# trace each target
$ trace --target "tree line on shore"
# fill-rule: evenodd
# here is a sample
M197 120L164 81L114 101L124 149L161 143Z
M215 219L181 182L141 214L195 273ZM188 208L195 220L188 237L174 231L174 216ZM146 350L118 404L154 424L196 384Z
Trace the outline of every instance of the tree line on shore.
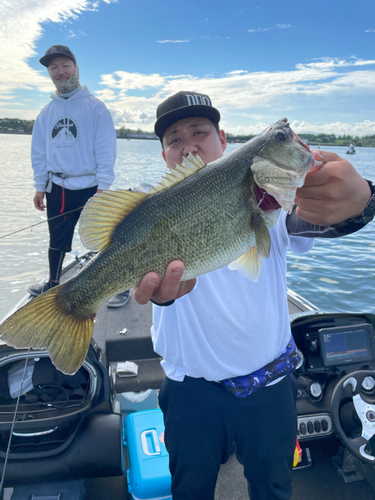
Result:
M356 147L375 147L375 135L370 135L361 137L348 135L322 134L301 133L297 135L304 141L310 145L323 146L327 145L332 146L343 146L348 147L351 143ZM255 136L253 135L242 136L240 135L234 135L226 133L228 142L246 142Z
M20 133L31 134L32 132L35 120L25 120L14 118L0 118L0 133Z
M316 134L302 133L298 136L310 145L346 146L347 148L351 143L356 147L375 147L375 135L358 136L327 134ZM35 120L25 120L14 118L0 118L0 133L4 133L31 134ZM116 130L118 137L132 137L153 134L148 131L143 131L140 129L134 130L122 127ZM235 135L227 133L228 142L245 142L255 136L253 135Z

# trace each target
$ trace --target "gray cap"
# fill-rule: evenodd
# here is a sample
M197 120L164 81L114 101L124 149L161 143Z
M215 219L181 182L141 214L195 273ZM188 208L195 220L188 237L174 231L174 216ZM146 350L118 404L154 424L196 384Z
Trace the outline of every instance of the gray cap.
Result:
M73 53L67 46L61 45L53 45L46 51L45 55L41 58L40 58L39 62L46 67L49 65L51 60L56 57L67 57L74 61L74 63L76 63L76 59Z

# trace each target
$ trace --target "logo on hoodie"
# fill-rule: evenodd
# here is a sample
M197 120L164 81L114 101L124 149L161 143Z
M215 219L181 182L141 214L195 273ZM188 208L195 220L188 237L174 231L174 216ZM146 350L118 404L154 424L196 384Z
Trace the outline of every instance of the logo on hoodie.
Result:
M79 127L75 121L75 120L69 117L65 117L57 120L51 129L50 136L52 143L53 147L72 147L78 141L79 137Z

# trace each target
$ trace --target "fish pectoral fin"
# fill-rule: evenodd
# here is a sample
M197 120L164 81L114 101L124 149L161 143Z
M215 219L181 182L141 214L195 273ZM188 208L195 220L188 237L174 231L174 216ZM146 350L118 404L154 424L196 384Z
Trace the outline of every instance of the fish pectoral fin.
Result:
M242 274L246 278L254 282L258 281L260 275L262 264L261 258L258 254L256 246L253 246L244 254L240 257L234 261L228 266L230 270L236 270Z
M268 258L270 254L271 242L271 237L265 222L260 214L255 212L251 215L250 222L251 228L255 235L256 244L252 247L244 254L229 265L229 269L238 271L249 280L254 281L258 281L260 275L262 264L261 257Z
M17 349L46 349L53 363L57 369L68 375L76 373L81 366L87 354L89 347L94 325L93 321L94 313L87 318L77 317L66 313L56 299L63 284L47 291L18 310L0 325L0 338L8 345Z
M82 243L86 248L95 251L101 251L108 246L111 241L112 234L118 225L122 220L128 214L146 198L150 195L148 194L139 192L123 190L115 191L104 191L90 198L82 211L79 221L79 232Z
M173 169L165 175L159 183L150 191L149 195L168 189L194 174L206 166L206 164L202 158L198 155L195 156L189 153L188 157L183 159L182 164L176 164L176 168Z
M256 243L257 251L258 255L263 257L268 258L270 254L271 242L271 237L269 231L265 222L260 214L256 212L253 212L250 219L250 228L254 231Z

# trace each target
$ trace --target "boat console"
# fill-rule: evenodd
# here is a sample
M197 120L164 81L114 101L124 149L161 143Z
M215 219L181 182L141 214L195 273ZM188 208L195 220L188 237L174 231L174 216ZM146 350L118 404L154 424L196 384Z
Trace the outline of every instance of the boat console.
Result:
M325 373L331 369L343 369L349 366L375 361L375 329L370 315L330 314L325 313L316 315L312 318L305 317L299 321L292 323L293 334L298 345L304 356L304 369L310 373Z
M298 383L298 398L297 402L298 420L298 436L300 441L317 439L328 437L336 433L346 448L357 458L368 463L375 464L375 448L372 452L370 440L375 434L375 314L326 313L316 312L312 314L302 313L291 322L292 332L297 345L304 359L296 371Z

